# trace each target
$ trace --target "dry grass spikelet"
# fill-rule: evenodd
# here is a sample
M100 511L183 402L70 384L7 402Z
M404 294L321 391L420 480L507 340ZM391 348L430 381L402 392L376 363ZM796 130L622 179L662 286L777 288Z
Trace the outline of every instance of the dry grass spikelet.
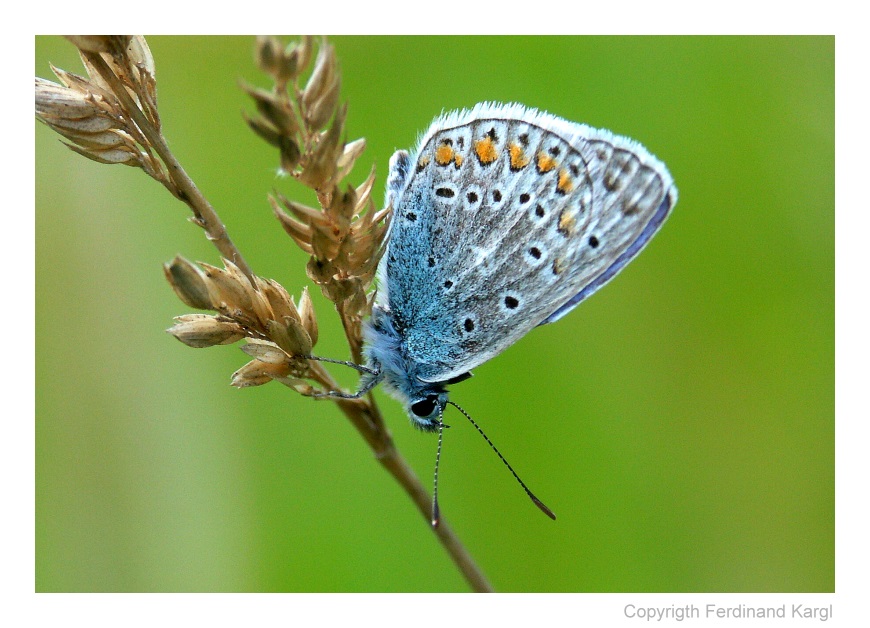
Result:
M70 40L77 45L88 76L84 77L51 66L60 84L36 77L35 101L37 118L68 140L65 145L75 152L100 163L129 165L142 168L151 176L166 183L167 176L162 163L153 154L150 143L111 84L103 77L97 65L105 64L118 78L127 96L134 102L156 129L160 127L157 105L156 84L153 58L143 36L70 36Z
M168 331L179 340L190 347L201 348L225 344L231 344L242 339L245 335L244 328L230 318L203 314L189 314L175 317L176 324Z
M244 387L257 385L277 380L298 390L313 388L300 386L301 380L311 377L319 382L319 371L312 369L307 359L318 338L317 318L307 288L303 289L298 304L278 282L256 276L253 284L235 264L224 259L224 269L204 263L195 264L179 256L164 266L165 276L180 299L191 307L216 311L217 315L191 314L175 317L176 324L166 331L188 346L200 348L233 343L244 338L246 342L241 349L255 360L232 375L233 386Z
M347 105L339 105L341 79L334 48L322 41L307 81L303 86L301 80L313 55L314 42L310 37L285 47L274 37L264 37L257 40L257 59L260 68L273 79L273 87L269 90L242 85L254 101L258 115L245 117L252 130L278 149L281 169L315 191L320 207L316 208L297 203L276 192L269 199L276 217L292 240L311 257L307 266L308 275L321 289L324 295L336 305L355 359L361 359L361 320L370 312L371 302L368 295L389 229L391 207L376 212L370 195L375 180L374 169L360 186L342 185L342 181L351 171L365 148L365 140L343 141Z

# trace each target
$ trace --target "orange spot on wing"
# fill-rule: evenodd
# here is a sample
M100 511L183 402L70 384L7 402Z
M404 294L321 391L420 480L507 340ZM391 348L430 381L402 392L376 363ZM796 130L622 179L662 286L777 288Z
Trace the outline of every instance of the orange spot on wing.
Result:
M525 167L529 164L530 160L525 154L521 146L517 144L511 143L509 149L511 164L511 168L515 170L519 170Z
M488 136L474 142L475 151L480 162L484 165L494 162L498 157L498 152L492 139Z
M565 194L573 190L574 186L573 181L569 173L566 169L561 169L559 172L557 187L558 191Z
M573 212L566 208L561 211L558 224L558 231L564 235L570 235L574 233L576 225L576 220Z
M464 160L463 156L457 153L454 157L454 163L457 169L461 166Z
M556 165L554 158L547 154L543 152L539 152L537 155L537 163L536 161L537 168L540 173L545 173L555 169Z
M443 166L448 164L454 159L454 151L450 145L442 144L438 146L435 152L435 160L438 164Z

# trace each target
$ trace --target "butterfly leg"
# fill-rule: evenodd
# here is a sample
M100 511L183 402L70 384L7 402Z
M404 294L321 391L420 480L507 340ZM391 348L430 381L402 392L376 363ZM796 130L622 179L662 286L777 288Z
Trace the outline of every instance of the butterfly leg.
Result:
M353 368L359 372L371 375L377 375L378 371L372 368L349 361L338 360L334 359L310 355L303 355L302 358L321 362L323 362L344 365Z
M383 378L381 371L362 365L357 364L352 362L319 357L317 356L308 355L303 357L307 359L348 366L363 374L360 387L355 393L348 393L336 390L317 393L313 393L307 396L314 398L360 399L377 385Z

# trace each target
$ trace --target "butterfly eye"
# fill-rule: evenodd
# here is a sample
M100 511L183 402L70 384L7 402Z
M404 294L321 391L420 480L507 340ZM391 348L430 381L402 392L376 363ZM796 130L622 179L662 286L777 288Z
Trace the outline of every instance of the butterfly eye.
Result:
M435 409L437 404L437 397L431 394L430 396L411 405L411 410L413 414L419 417L427 417L431 415Z

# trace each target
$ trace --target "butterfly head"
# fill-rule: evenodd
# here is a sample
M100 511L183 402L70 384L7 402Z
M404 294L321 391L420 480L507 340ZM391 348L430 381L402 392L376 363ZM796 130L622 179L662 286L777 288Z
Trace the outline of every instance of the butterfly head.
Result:
M441 421L444 409L448 401L448 394L445 390L438 392L431 392L420 398L412 398L407 408L408 414L415 426L424 431L436 431Z

